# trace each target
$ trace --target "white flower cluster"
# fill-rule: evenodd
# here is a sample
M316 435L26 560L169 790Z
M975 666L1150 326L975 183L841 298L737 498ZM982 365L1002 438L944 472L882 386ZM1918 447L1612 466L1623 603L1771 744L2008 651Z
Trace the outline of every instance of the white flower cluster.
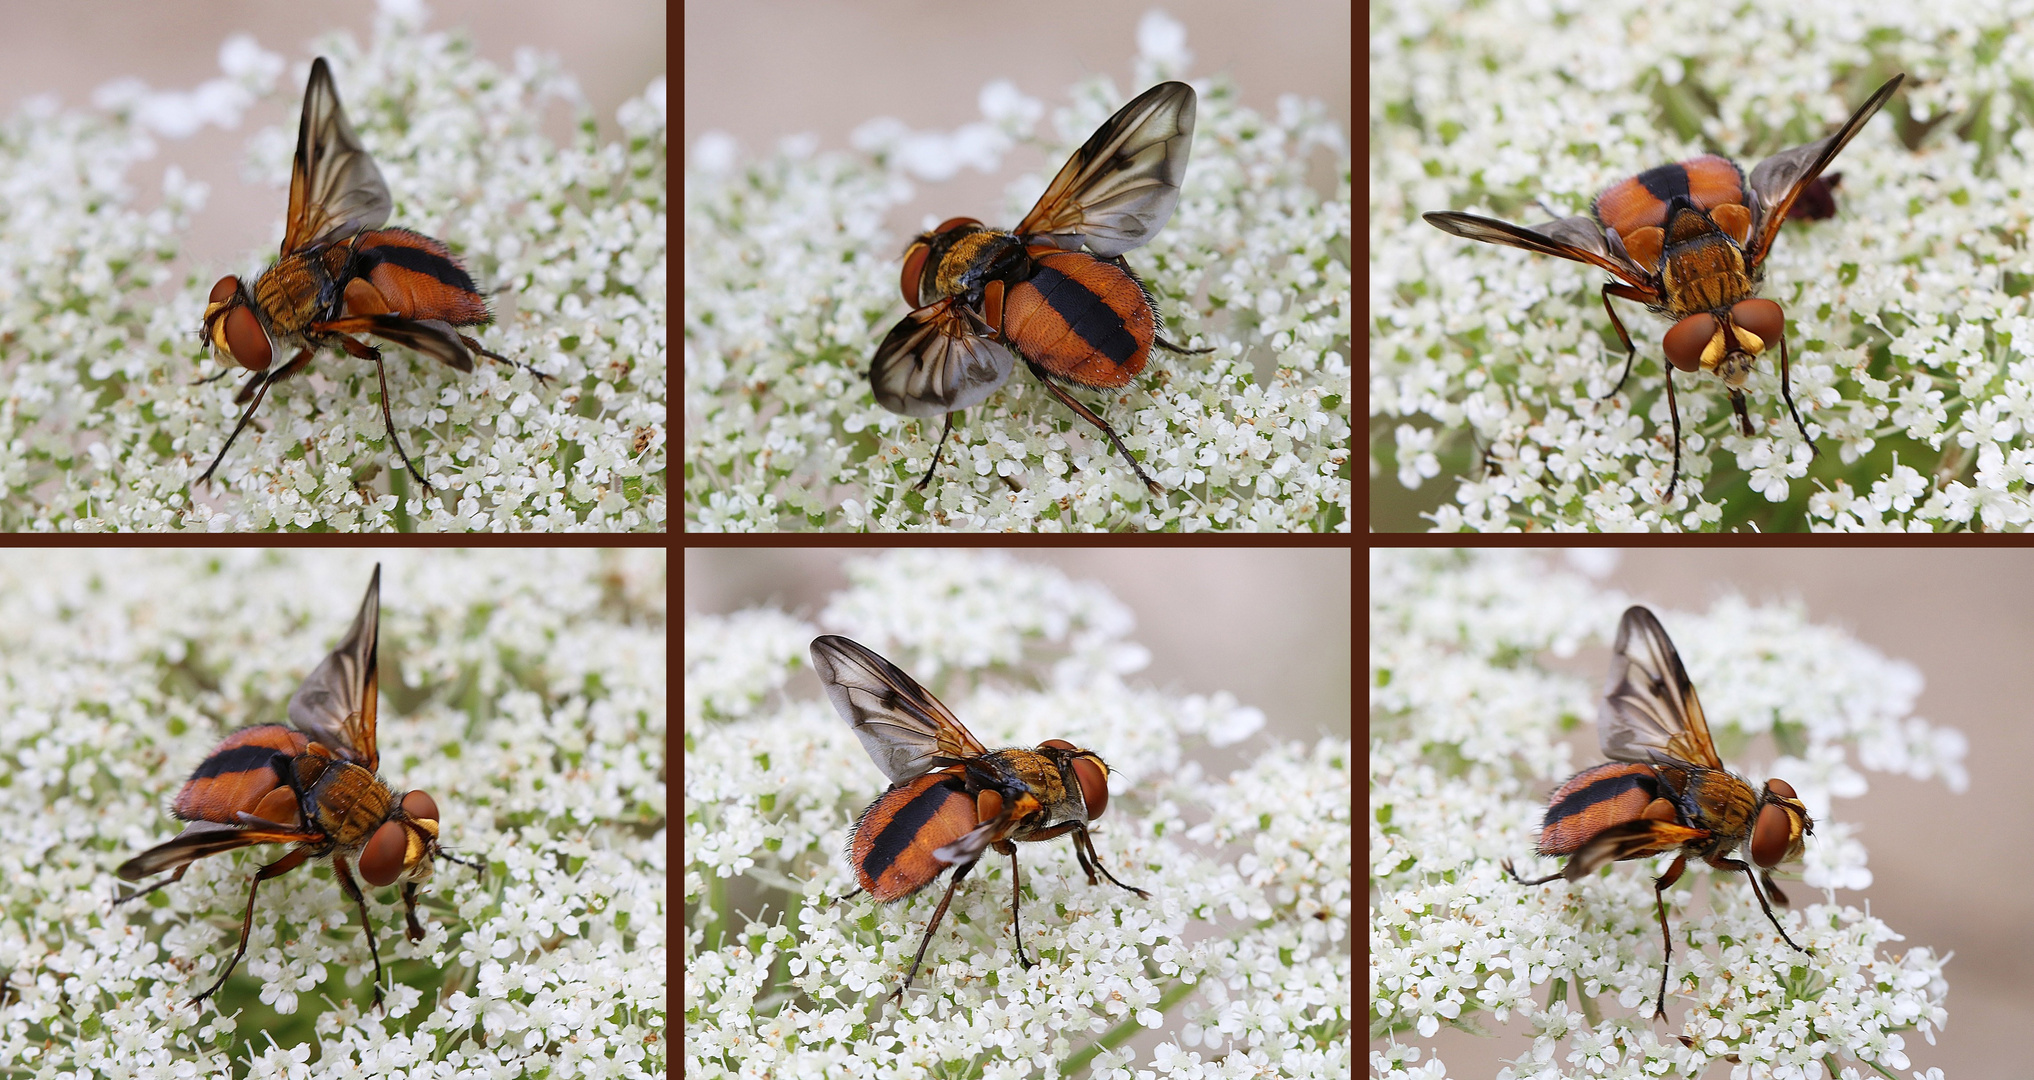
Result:
M1445 1069L1402 1036L1432 1037L1444 1023L1475 1032L1519 1015L1533 1026L1531 1048L1506 1076L1556 1077L1564 1059L1580 1073L1628 1076L1699 1075L1706 1064L1729 1054L1761 1075L1816 1075L1833 1058L1904 1070L1903 1030L1932 1037L1946 1020L1943 958L1922 947L1881 954L1899 935L1858 908L1792 894L1802 916L1783 916L1814 956L1806 961L1779 941L1739 875L1715 877L1707 912L1684 909L1686 888L1665 894L1676 939L1668 992L1692 1046L1610 1013L1651 1012L1659 983L1660 942L1652 883L1667 857L1564 884L1523 889L1500 869L1507 856L1536 876L1556 865L1529 854L1546 789L1578 768L1558 739L1565 727L1593 722L1600 681L1547 671L1534 658L1571 655L1585 640L1607 641L1629 601L1531 554L1380 552L1371 561L1370 758L1371 1034L1393 1046L1373 1055L1373 1076L1443 1076ZM1918 673L1786 607L1758 608L1729 599L1704 616L1663 613L1720 742L1768 731L1785 752L1767 773L1792 781L1816 819L1802 876L1810 889L1863 888L1870 883L1863 845L1850 826L1831 814L1831 799L1865 794L1864 768L1940 779L1954 791L1966 786L1963 737L1909 715L1922 684Z
M685 191L686 520L689 528L711 531L839 529L1346 531L1350 526L1350 290L1348 145L1317 104L1286 98L1270 117L1243 108L1219 78L1202 88L1188 176L1174 217L1149 245L1129 253L1177 344L1215 347L1211 355L1180 356L1159 350L1132 385L1103 397L1075 390L1114 427L1168 495L1155 501L1103 436L1019 371L993 397L959 417L932 484L917 492L941 434L941 422L893 416L874 401L867 376L876 345L904 313L896 285L903 240L882 228L885 213L911 196L911 181L958 157L977 163L1021 137L1041 107L1004 87L983 95L990 120L951 137L917 137L895 122L865 125L856 142L875 157L812 153L807 141L789 143L772 156L742 164L725 136L702 137L688 161ZM1064 161L1127 96L1099 79L1082 85L1045 146L1049 161ZM1334 195L1324 201L1306 183L1310 160L1326 150L1336 166ZM1016 183L1002 226L1016 222L1046 184L1043 176Z
M1418 528L1417 511L1437 530L2021 530L2034 520L2034 263L2027 251L2034 144L1996 109L2034 64L2034 42L2018 9L1836 2L1807 9L1752 6L1715 18L1664 17L1656 4L1614 0L1548 19L1538 4L1390 5L1373 12L1371 171L1371 473L1416 490L1439 476L1454 487L1378 528ZM1755 434L1740 435L1722 382L1707 374L1674 373L1682 430L1682 468L1673 506L1662 506L1674 452L1660 338L1668 324L1631 301L1611 300L1638 348L1629 381L1609 396L1627 359L1599 299L1609 274L1583 264L1462 239L1423 223L1420 213L1456 209L1526 225L1586 212L1598 191L1644 169L1717 151L1750 168L1767 154L1822 138L1896 71L1907 81L1836 161L1835 218L1787 224L1766 261L1764 294L1785 309L1792 393L1820 455L1812 458L1781 402L1779 350L1768 351L1745 388Z
M468 376L398 346L382 346L398 437L438 490L428 497L409 481L386 437L374 365L331 351L270 393L207 487L194 485L237 422L236 379L195 383L217 369L196 339L209 288L223 273L257 274L274 256L273 245L236 266L187 266L179 240L205 193L170 168L157 210L139 208L127 174L155 152L149 132L190 128L173 110L250 91L290 102L302 95L301 68L242 40L224 50L239 80L219 80L226 94L150 94L123 83L101 96L116 112L75 113L34 106L5 121L0 158L9 193L0 200L0 398L0 528L40 530L655 530L665 527L666 263L666 119L662 79L618 112L627 140L601 145L587 122L572 145L556 146L537 129L547 106L586 107L571 79L533 51L504 72L450 34L428 32L385 5L365 52L341 38L326 41L348 118L382 170L397 203L391 222L448 242L487 293L498 321L471 331L487 347L553 377L542 384L525 371L482 359ZM252 166L263 180L284 181L295 149L297 109L285 125L255 136ZM280 182L266 214L281 232L287 194Z
M396 890L367 889L367 909L388 983L386 1013L371 1008L372 962L356 908L318 862L260 885L246 957L218 995L195 1009L187 1001L217 978L237 940L254 870L286 852L271 845L199 860L179 882L116 909L115 865L178 832L164 806L227 730L285 720L288 697L347 630L375 559L359 552L0 553L0 758L11 763L0 791L0 908L39 914L0 927L0 1063L53 1075L486 1076L536 1074L654 1077L666 1074L666 563L661 550L393 554L382 559L378 737L382 776L396 791L426 790L441 808L445 849L486 868L442 863L418 895L423 940L409 942Z
M997 748L1063 737L1101 754L1115 775L1114 794L1094 836L1110 872L1152 894L1142 900L1106 882L1089 886L1068 842L1021 844L1025 949L1039 966L1024 970L1012 950L1008 857L989 853L957 892L903 1006L878 1006L902 978L947 879L889 907L862 897L829 904L855 888L839 852L852 819L886 787L882 774L801 669L808 691L734 717L691 712L694 702L774 700L785 673L801 667L763 627L782 618L755 613L687 623L685 1073L688 1077L896 1075L929 1061L970 1062L982 1076L1042 1075L1086 1062L1095 1075L1207 1076L1211 1059L1252 1075L1329 1077L1349 1075L1350 744L1274 745L1235 775L1209 779L1184 755L1193 745L1237 741L1262 727L1263 716L1224 695L1182 697L1129 686L1119 675L1137 655L1121 605L1098 587L996 556L919 550L867 560L825 610L828 629L853 632L919 679L944 668L935 690L984 744ZM1157 1030L1164 1040L1144 1061L1109 1031ZM994 642L986 653L957 653L951 641ZM1040 656L1065 656L1048 677Z

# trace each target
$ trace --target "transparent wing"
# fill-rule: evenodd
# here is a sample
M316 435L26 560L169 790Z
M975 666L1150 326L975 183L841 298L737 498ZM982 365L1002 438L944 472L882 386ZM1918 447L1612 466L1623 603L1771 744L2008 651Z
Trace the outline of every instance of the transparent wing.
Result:
M876 764L894 784L906 781L941 766L954 764L987 752L948 709L909 676L876 653L845 637L829 635L816 638L810 646L814 667L836 712L851 726Z
M1753 239L1747 250L1747 262L1754 267L1763 260L1793 204L1895 92L1904 79L1904 73L1887 80L1851 117L1838 131L1823 140L1786 150L1766 159L1754 168L1748 183L1755 204Z
M379 769L376 736L379 567L378 563L355 621L346 637L306 679L287 705L292 725L339 756L373 770Z
M1007 347L982 335L972 312L956 298L948 298L907 314L881 343L873 359L870 376L877 402L892 413L922 417L936 416L977 405L1003 384L1014 370L1015 356Z
M314 61L305 95L292 176L285 237L280 251L285 255L316 245L336 241L384 224L392 211L392 198L380 172L346 120L326 61L321 57Z
M1038 202L1014 230L1029 243L1048 243L1070 252L1085 245L1099 256L1112 257L1145 244L1172 216L1187 166L1196 111L1196 94L1188 84L1167 81L1146 91L1119 110L1088 139L1054 178Z
M1614 760L1645 763L1682 763L1720 770L1724 767L1715 750L1700 703L1675 649L1656 617L1644 606L1633 606L1624 613L1615 642L1605 696L1599 711L1599 734L1604 755Z
M208 856L258 844L275 843L319 842L328 839L321 833L263 828L247 828L209 822L197 822L191 824L177 836L126 861L116 871L117 876L128 881L136 881L159 872L170 870Z
M1471 214L1450 211L1423 213L1423 220L1447 233L1469 239L1518 248L1596 266L1645 291L1658 292L1652 275L1632 259L1617 238L1589 216L1577 216L1551 221L1529 228Z

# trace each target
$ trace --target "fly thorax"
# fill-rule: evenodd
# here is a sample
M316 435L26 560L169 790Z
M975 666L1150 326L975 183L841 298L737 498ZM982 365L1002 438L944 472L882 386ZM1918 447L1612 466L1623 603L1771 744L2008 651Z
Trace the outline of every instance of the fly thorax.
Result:
M1024 247L1013 234L991 231L981 231L966 235L957 240L942 259L937 280L938 291L947 296L972 295L988 281L1001 276L1005 272L1013 254L1021 256Z
M393 794L372 771L351 762L337 762L325 771L311 792L310 802L314 806L319 826L342 846L351 847L361 844L389 817L393 803Z
M317 263L305 257L287 257L258 278L253 285L254 307L273 337L285 338L300 334L310 324L319 320L330 302L331 279Z

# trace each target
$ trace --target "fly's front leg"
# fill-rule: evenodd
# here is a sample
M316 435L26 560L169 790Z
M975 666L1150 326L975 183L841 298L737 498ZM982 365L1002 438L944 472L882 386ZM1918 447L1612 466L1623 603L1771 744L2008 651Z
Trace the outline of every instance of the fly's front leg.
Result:
M383 973L375 937L361 889L355 881L344 857L335 855L332 859L336 877L344 893L355 901L361 917L363 932L367 938L375 969L375 978L373 987L374 1005L378 1008L383 1007L383 994L382 989Z
M1740 860L1728 858L1712 858L1708 860L1711 866L1721 869L1743 872L1752 886L1752 890L1759 901L1764 912L1786 943L1805 954L1813 952L1794 942L1778 921L1764 893L1758 888L1757 875L1750 865Z

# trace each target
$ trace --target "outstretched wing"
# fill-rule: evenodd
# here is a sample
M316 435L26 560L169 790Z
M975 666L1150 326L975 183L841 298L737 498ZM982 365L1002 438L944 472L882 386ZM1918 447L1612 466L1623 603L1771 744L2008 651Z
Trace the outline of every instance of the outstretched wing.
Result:
M1577 216L1552 221L1528 228L1464 212L1425 212L1423 219L1438 229L1460 237L1517 248L1592 265L1618 277L1635 288L1656 294L1658 290L1652 274L1633 260L1619 239L1589 216Z
M341 240L385 223L392 209L392 196L375 163L361 144L344 115L327 62L321 57L314 61L306 90L293 169L285 235L280 252L285 255L318 244Z
M1599 710L1599 735L1604 755L1614 760L1644 763L1689 764L1719 770L1724 768L1715 750L1699 700L1671 641L1653 614L1644 606L1633 606L1624 613L1615 641L1604 700Z
M1754 168L1748 183L1754 201L1755 221L1752 240L1746 251L1748 265L1757 266L1769 252L1773 241L1795 202L1901 85L1905 74L1899 74L1887 81L1851 117L1838 131L1823 140L1786 150L1766 159Z
M871 650L845 637L826 635L812 641L811 656L826 693L838 714L851 726L876 764L893 783L902 783L936 768L986 753L985 749L946 707L901 670Z
M358 763L371 771L378 769L376 738L379 567L377 563L357 617L348 634L304 682L289 702L288 711L293 725L339 757Z
M1047 243L1070 252L1086 247L1106 259L1143 245L1168 221L1176 207L1188 161L1196 112L1196 92L1184 82L1165 82L1143 92L1106 121L1060 170L1039 200L1014 231L1029 243Z

